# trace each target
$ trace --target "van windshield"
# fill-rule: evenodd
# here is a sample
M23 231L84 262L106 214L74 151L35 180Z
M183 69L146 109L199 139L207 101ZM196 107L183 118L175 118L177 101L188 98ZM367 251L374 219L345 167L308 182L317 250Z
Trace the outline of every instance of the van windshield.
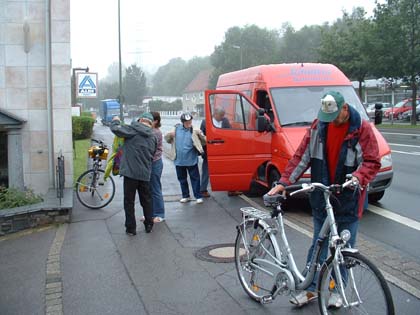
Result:
M329 91L333 90L341 93L348 104L357 109L363 119L369 120L365 110L356 93L352 86L318 86L314 87L301 87L279 88L272 88L271 93L277 115L279 118L281 126L298 126L310 124L317 116L320 106L320 101L323 95Z

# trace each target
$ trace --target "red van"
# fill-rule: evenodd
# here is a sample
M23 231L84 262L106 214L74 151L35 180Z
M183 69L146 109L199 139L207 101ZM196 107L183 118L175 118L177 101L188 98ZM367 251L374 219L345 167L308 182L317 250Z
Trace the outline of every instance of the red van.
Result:
M205 97L207 151L211 186L213 191L249 191L262 185L266 190L278 179L303 138L306 130L317 116L322 96L328 91L337 90L344 96L345 100L359 111L363 119L369 120L365 110L348 78L336 67L329 64L299 63L292 64L262 65L221 75L218 80L216 90L206 90ZM375 201L381 199L386 188L390 186L393 176L391 151L387 143L375 127L373 128L379 144L382 166L376 178L369 186L369 201ZM230 129L220 128L213 123L212 116L213 109L222 107L225 111L225 116L230 122ZM309 170L302 180L311 178Z

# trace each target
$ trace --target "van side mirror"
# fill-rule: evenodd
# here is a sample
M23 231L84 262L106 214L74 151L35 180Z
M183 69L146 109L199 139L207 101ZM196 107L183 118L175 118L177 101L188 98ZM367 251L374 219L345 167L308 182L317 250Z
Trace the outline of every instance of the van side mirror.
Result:
M259 132L270 131L270 124L266 117L264 116L265 110L263 109L258 109L258 114L256 123L257 131Z

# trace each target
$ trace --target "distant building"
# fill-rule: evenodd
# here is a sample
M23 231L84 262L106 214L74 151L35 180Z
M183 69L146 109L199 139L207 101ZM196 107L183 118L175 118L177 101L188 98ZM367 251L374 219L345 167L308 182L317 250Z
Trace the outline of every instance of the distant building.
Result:
M388 102L387 103L395 104L404 99L411 97L412 90L403 84L402 80L397 80L391 81L387 79L382 78L380 79L366 79L362 84L363 93L362 94L362 103ZM358 94L359 85L359 81L352 81L352 84Z
M208 70L204 70L198 73L196 77L191 81L185 89L182 98L183 107L183 111L188 111L196 113L200 117L204 117L204 92L207 88L208 90L209 80L212 70L210 69Z
M31 0L0 1L0 185L21 188L27 187L42 195L55 186L55 170L58 154L62 153L65 158L65 187L71 187L73 178L72 130L71 85L70 32L70 0L35 1ZM51 1L51 9L46 7Z

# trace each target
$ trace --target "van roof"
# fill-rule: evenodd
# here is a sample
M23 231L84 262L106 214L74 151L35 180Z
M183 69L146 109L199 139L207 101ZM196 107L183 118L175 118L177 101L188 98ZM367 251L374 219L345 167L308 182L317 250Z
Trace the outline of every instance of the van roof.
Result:
M267 88L274 87L312 86L329 85L352 85L351 81L335 66L330 64L312 63L293 63L289 64L280 64L262 65L220 75L217 84L217 88L226 87L241 84L257 82L266 82Z

